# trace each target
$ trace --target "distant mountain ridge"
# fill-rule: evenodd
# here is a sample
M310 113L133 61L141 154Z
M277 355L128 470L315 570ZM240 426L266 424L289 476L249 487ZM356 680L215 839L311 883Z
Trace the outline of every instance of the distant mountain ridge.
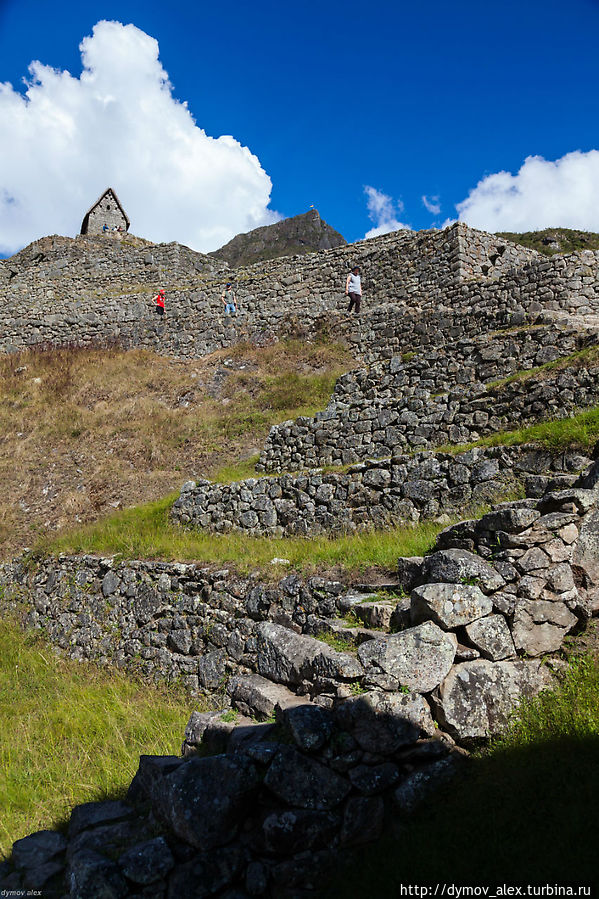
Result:
M238 235L222 247L209 255L225 261L233 268L283 256L302 254L347 245L345 238L322 219L316 209L311 209L307 212L267 226L263 226L246 233Z

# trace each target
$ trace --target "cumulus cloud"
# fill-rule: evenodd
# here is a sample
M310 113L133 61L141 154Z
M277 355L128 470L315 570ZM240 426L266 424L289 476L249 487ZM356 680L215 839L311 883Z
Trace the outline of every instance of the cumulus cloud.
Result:
M365 235L365 239L377 236L401 229L411 230L410 226L399 221L397 217L403 212L403 203L399 200L394 201L391 197L371 186L366 185L364 189L367 199L368 216L375 225Z
M547 160L540 156L529 156L516 175L503 171L485 177L457 207L459 218L472 226L489 231L525 231L557 226L587 230L599 230L599 151L593 150L587 152L573 151L554 161Z
M186 104L175 100L167 74L160 63L158 42L135 26L101 20L80 45L83 68L80 78L35 61L30 64L25 93L17 92L10 83L0 84L0 121L3 137L0 147L0 251L13 252L31 240L50 233L77 234L85 212L109 185L115 189L129 216L132 232L158 242L176 240L203 251L216 249L236 234L280 218L268 207L272 185L258 158L231 136L210 137L196 123Z
M441 211L441 205L439 201L439 196L428 197L424 194L422 197L422 202L425 207L430 213L434 215L438 215Z

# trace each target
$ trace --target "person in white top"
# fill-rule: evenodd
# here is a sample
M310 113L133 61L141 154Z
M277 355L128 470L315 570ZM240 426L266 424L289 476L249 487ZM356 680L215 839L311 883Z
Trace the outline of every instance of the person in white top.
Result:
M356 314L359 314L362 294L361 280L358 266L354 266L347 278L346 282L345 295L350 297L350 302L348 308L348 312L351 312L354 307Z

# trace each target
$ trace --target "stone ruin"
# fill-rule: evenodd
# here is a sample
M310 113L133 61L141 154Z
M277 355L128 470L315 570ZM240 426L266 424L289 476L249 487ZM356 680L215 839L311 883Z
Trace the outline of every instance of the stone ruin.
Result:
M105 229L111 232L116 231L127 232L130 226L130 222L113 188L108 188L90 208L85 215L82 222L80 234L85 235L96 235L105 233Z
M188 482L172 512L184 526L283 536L345 532L489 508L442 530L425 557L401 558L385 583L357 583L291 574L276 580L183 564L116 560L87 556L15 561L0 568L1 609L19 616L72 658L112 664L153 681L183 681L190 693L210 696L214 710L190 715L180 757L142 757L126 798L74 808L66 834L45 830L15 842L12 857L0 869L4 889L42 889L83 899L100 887L110 896L308 897L316 894L356 845L376 838L421 802L434 802L434 787L460 770L467 778L469 749L501 731L519 700L555 683L565 665L561 646L599 612L599 463L575 450L554 452L534 446L475 448L456 453L438 449L543 418L565 416L597 404L598 256L588 252L549 259L459 225L435 234L396 234L298 259L279 260L235 271L245 315L236 322L215 321L212 294L228 269L176 245L101 252L88 237L68 244L50 238L42 260L29 248L4 264L19 299L5 336L4 350L39 340L55 341L66 324L82 343L116 336L124 346L161 346L161 351L189 357L243 340L269 341L301 327L309 340L326 324L353 346L361 367L340 379L326 411L273 428L259 460L263 476L228 485ZM171 265L179 283L172 300L173 329L168 335L150 327L138 295L121 292L129 269L140 284L149 285ZM358 321L341 312L343 273L354 260L364 269L370 308ZM99 284L114 285L114 321L95 315L94 272ZM53 319L41 291L59 283L67 275ZM326 472L315 467L337 463L348 467Z

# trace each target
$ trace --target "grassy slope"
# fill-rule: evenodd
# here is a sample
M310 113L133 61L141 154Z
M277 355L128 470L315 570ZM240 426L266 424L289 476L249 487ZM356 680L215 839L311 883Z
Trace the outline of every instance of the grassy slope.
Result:
M563 419L553 419L523 428L498 433L466 445L449 445L438 448L442 451L459 453L473 447L484 446L510 446L533 443L553 451L561 451L571 448L591 452L599 439L599 406Z
M183 730L194 704L172 688L168 692L140 685L114 671L105 672L93 666L60 659L39 637L24 634L8 621L0 624L0 852L7 852L13 841L33 831L58 825L76 804L115 795L127 788L136 769L140 754L179 754Z
M326 405L336 378L353 364L345 349L335 344L308 344L298 341L288 341L263 348L239 346L199 361L181 362L142 351L70 350L25 353L0 358L0 542L3 556L12 555L41 535L74 523L92 521L116 508L161 498L190 478L206 476L261 447L271 424L302 414L312 414Z
M364 532L340 537L287 538L277 539L233 533L221 535L202 531L188 531L171 525L168 520L168 513L175 495L163 500L117 513L110 518L67 533L47 544L40 544L36 552L119 554L125 558L154 558L231 565L242 574L261 569L279 576L282 568L270 564L274 557L288 559L293 569L308 573L325 568L357 572L373 567L393 570L399 555L419 555L429 549L442 525L433 521L424 522L414 527L396 527L383 531Z
M519 233L507 232L498 232L498 236L520 245L536 250L541 253L549 256L559 253L565 254L585 249L599 250L599 234L591 232L561 228L549 228L539 231ZM556 241L559 247L546 244L544 240Z
M398 897L400 885L450 883L478 885L492 883L525 884L556 883L597 884L598 878L595 850L599 836L599 819L593 806L599 791L599 664L589 655L574 663L561 686L522 706L506 734L488 751L473 759L460 777L421 806L412 819L405 820L399 836L388 835L371 846L355 850L352 865L340 874L327 895L328 899L373 896L382 899Z

